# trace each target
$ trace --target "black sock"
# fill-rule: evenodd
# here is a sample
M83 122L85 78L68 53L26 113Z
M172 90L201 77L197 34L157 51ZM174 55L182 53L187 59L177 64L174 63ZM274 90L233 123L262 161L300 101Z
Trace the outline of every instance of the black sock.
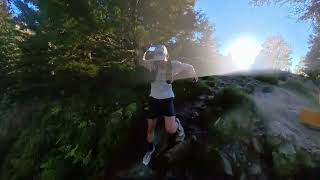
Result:
M147 145L148 147L148 151L152 151L154 147L154 144L153 143L149 143L148 141Z

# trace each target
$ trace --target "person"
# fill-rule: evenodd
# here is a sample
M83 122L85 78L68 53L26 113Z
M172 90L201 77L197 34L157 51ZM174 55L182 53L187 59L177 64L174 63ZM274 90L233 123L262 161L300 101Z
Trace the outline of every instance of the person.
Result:
M147 151L143 158L143 164L148 165L153 154L155 150L154 139L154 132L156 127L157 121L157 117L162 116L164 117L165 129L166 131L175 142L178 143L184 140L185 136L184 130L178 118L175 117L174 100L175 95L172 89L173 78L180 73L187 73L188 77L193 77L194 82L198 82L198 78L195 71L193 66L188 64L177 61L170 61L168 51L165 45L159 44L155 44L150 47L144 54L143 59L140 63L144 67L150 71L152 76L151 79L151 90L149 98L149 109L147 115L147 122L148 126L147 131Z

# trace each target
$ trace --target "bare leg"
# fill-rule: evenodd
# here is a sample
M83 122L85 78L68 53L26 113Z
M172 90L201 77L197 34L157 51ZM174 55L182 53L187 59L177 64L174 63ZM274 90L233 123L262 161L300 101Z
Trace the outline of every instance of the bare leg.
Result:
M184 140L185 136L184 130L179 120L174 116L169 116L171 117L165 117L165 128L167 133L175 136L170 136L173 137L174 137L175 142L180 142Z
M144 165L148 165L151 159L151 156L154 151L155 151L155 147L153 143L154 139L154 132L156 127L156 123L157 123L156 119L147 119L148 123L147 135L148 149L147 153L144 155L143 159L143 163Z
M154 132L156 127L157 121L156 119L147 119L148 123L147 136L147 142L149 143L153 143L154 137Z
M176 119L175 116L165 116L165 128L167 133L171 135L176 133L177 129L177 123L175 119Z

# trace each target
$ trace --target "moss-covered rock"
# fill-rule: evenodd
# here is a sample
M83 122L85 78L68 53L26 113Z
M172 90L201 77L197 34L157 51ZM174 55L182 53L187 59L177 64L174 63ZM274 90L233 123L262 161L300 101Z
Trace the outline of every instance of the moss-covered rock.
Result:
M272 153L273 163L273 171L277 177L282 178L288 178L293 176L299 173L301 169L309 169L315 167L315 164L311 157L309 153L305 152L304 150L298 149L293 145L289 143L284 143L279 145L278 146L278 147L274 149Z
M268 83L274 85L278 85L278 80L279 78L277 74L270 74L266 75L259 75L255 77L255 79L260 81L263 82Z

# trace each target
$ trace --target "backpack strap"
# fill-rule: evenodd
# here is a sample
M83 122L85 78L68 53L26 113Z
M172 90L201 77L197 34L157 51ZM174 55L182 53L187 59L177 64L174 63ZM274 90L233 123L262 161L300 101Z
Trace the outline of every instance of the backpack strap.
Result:
M173 82L172 66L172 62L170 60L167 64L166 71L166 76L167 82L168 84L172 84Z

